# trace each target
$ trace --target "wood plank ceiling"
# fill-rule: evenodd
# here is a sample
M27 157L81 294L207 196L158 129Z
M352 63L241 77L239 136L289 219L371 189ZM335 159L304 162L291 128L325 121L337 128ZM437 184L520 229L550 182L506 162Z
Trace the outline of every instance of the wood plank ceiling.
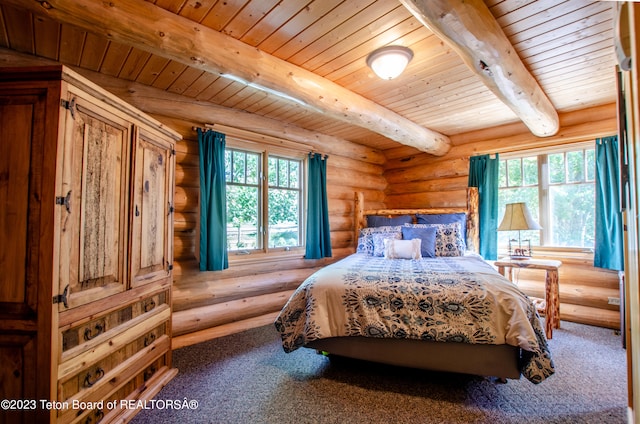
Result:
M155 6L212 29L327 79L384 107L417 124L448 136L518 121L517 116L491 92L451 49L422 24L398 0L153 0ZM398 147L398 143L370 130L328 117L242 83L107 38L20 7L37 0L0 0L0 46L22 53L34 55L222 106L241 110L383 150ZM534 77L559 113L615 102L616 96L613 38L616 2L577 0L484 0L486 4L528 70ZM402 76L390 81L382 81L365 64L366 56L377 47L398 43L412 49L415 56Z

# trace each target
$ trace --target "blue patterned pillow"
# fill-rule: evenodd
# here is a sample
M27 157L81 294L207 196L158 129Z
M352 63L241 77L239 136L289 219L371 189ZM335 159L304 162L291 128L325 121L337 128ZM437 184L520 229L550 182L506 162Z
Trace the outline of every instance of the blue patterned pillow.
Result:
M364 228L360 230L360 234L358 240L357 253L365 253L371 256L373 255L374 249L373 234L380 233L396 233L401 234L401 230L402 226L398 225L399 226L392 226L370 227Z
M445 224L416 224L412 225L404 224L408 227L419 228L427 228L432 227L436 228L435 256L444 256L448 257L459 256L464 256L466 249L466 244L463 237L460 222Z
M460 223L463 237L466 243L466 224L467 218L464 212L459 213L437 214L416 214L417 224L448 224L458 222Z
M385 250L385 246L384 239L391 239L402 240L402 232L391 232L389 233L375 233L372 235L373 239L373 256L380 257L384 256Z

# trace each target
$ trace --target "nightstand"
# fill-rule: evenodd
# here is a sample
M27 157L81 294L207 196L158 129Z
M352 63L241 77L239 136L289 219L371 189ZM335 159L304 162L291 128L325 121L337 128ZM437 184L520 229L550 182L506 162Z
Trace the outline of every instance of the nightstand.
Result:
M494 263L500 273L512 282L512 268L519 268L540 269L546 271L544 308L539 308L539 311L544 313L546 320L546 335L547 339L552 339L553 328L560 328L559 275L558 271L563 262L556 260L526 259L518 259L502 258Z

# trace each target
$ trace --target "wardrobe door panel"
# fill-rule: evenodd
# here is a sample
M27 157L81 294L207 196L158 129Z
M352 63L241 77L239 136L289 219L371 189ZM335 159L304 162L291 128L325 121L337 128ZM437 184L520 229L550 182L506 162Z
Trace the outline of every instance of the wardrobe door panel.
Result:
M131 123L96 106L90 101L72 94L69 100L75 107L67 112L63 185L63 194L68 200L62 220L61 254L70 256L60 262L69 269L60 269L60 293L67 292L67 305L59 304L62 311L109 296L127 289L126 279L127 223L128 191L127 193L128 165L127 159L131 136Z
M137 137L134 158L132 206L132 247L131 262L132 286L153 282L170 276L171 253L170 248L171 244L173 221L172 206L173 156L171 152L171 146L159 138L141 129Z

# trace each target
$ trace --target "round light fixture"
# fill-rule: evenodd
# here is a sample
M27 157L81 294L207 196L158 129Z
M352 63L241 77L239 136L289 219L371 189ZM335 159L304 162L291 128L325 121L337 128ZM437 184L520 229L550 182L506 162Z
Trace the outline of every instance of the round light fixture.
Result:
M413 52L409 48L402 46L387 46L375 50L369 54L366 60L367 65L381 78L388 80L395 78L401 74L413 57Z

